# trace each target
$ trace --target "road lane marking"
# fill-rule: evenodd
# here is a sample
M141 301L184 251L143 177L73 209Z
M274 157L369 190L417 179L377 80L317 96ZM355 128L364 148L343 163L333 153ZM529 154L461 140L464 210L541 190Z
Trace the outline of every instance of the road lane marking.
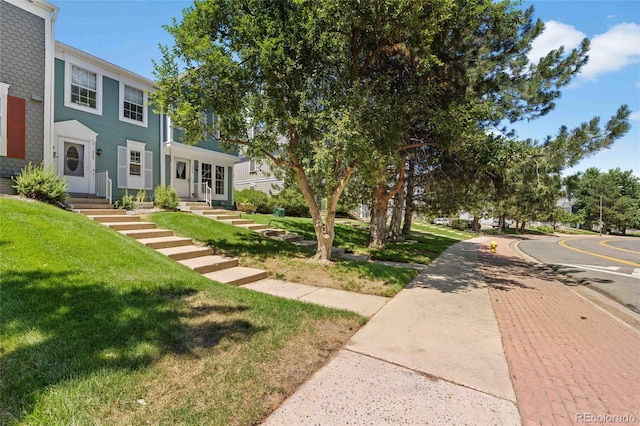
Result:
M567 239L561 240L557 243L561 246L568 249L586 254L597 257L609 260L615 262L624 264L636 267L640 267L640 263L633 262L604 255L573 247L566 244Z
M580 269L588 270L596 272L601 272L607 274L617 275L630 278L640 279L640 269L635 269L633 274L630 275L628 274L607 270L599 269L583 265L561 264L555 264L553 265L563 266Z
M587 265L574 265L577 266L582 267L582 266L600 269L606 270L617 271L622 267L612 266L605 266Z
M638 254L640 254L640 251L631 250L629 249L621 248L607 244L608 242L615 241L622 241L620 240L601 240L603 241L599 241L599 244L605 247L622 251Z

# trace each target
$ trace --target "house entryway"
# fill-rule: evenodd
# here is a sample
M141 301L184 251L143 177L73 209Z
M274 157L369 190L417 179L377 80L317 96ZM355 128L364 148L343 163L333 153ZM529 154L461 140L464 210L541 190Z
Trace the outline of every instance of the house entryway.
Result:
M59 159L60 164L58 169L63 171L63 176L66 180L70 192L85 193L89 193L92 171L90 156L90 143L81 141L64 140L62 143L62 155Z
M190 160L175 157L174 162L174 188L176 189L177 193L180 198L191 198L191 181Z
M54 147L54 162L59 176L65 178L68 185L68 192L91 194L95 194L95 147L98 134L89 128L75 120L59 122L54 123L54 129L56 136L56 143Z

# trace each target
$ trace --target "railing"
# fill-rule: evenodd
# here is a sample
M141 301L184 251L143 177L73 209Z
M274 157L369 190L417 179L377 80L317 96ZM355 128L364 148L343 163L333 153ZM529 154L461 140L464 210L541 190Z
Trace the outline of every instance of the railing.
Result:
M112 200L112 181L108 175L108 169L104 172L98 173L95 174L95 183L96 195L100 197L105 197L111 204Z
M211 205L212 195L212 190L210 186L205 182L201 183L201 191L200 191L204 198L205 202L209 205Z

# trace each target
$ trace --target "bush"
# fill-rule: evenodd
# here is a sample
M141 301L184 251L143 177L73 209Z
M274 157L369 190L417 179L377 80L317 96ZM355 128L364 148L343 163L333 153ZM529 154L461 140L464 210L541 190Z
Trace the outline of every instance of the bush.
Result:
M249 203L255 206L258 213L273 213L273 209L270 208L269 203L269 199L268 195L262 192L255 189L245 189L243 190L234 190L234 199L236 202Z
M462 230L466 230L468 227L468 222L467 220L459 219L453 219L451 222L451 226L453 229Z
M123 209L128 210L132 209L133 205L133 199L134 197L128 193L127 189L121 198L121 199L116 201L115 204L115 208L118 209Z
M176 209L179 203L179 198L176 190L168 186L159 185L155 188L154 195L154 202L157 207L165 209L172 210Z
M68 195L68 186L65 180L60 178L50 165L46 170L43 164L36 166L30 163L22 170L18 176L12 179L16 184L12 186L20 194L29 198L55 205L66 202Z
M283 207L287 216L292 216L310 217L310 213L309 208L302 194L296 190L286 189L285 190L275 195L269 200L269 205L272 212L277 207Z

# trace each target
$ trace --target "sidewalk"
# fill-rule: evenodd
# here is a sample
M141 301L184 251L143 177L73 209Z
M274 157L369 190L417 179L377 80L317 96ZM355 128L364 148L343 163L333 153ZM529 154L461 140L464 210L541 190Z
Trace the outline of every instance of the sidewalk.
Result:
M498 253L492 254L486 249L489 238L481 237L451 246L405 289L384 305L330 362L320 370L265 421L266 425L322 424L333 425L352 424L381 425L385 424L526 425L575 424L599 421L609 424L625 419L640 421L640 368L640 332L611 318L556 280L554 276L518 259L511 250L507 239L498 240Z

